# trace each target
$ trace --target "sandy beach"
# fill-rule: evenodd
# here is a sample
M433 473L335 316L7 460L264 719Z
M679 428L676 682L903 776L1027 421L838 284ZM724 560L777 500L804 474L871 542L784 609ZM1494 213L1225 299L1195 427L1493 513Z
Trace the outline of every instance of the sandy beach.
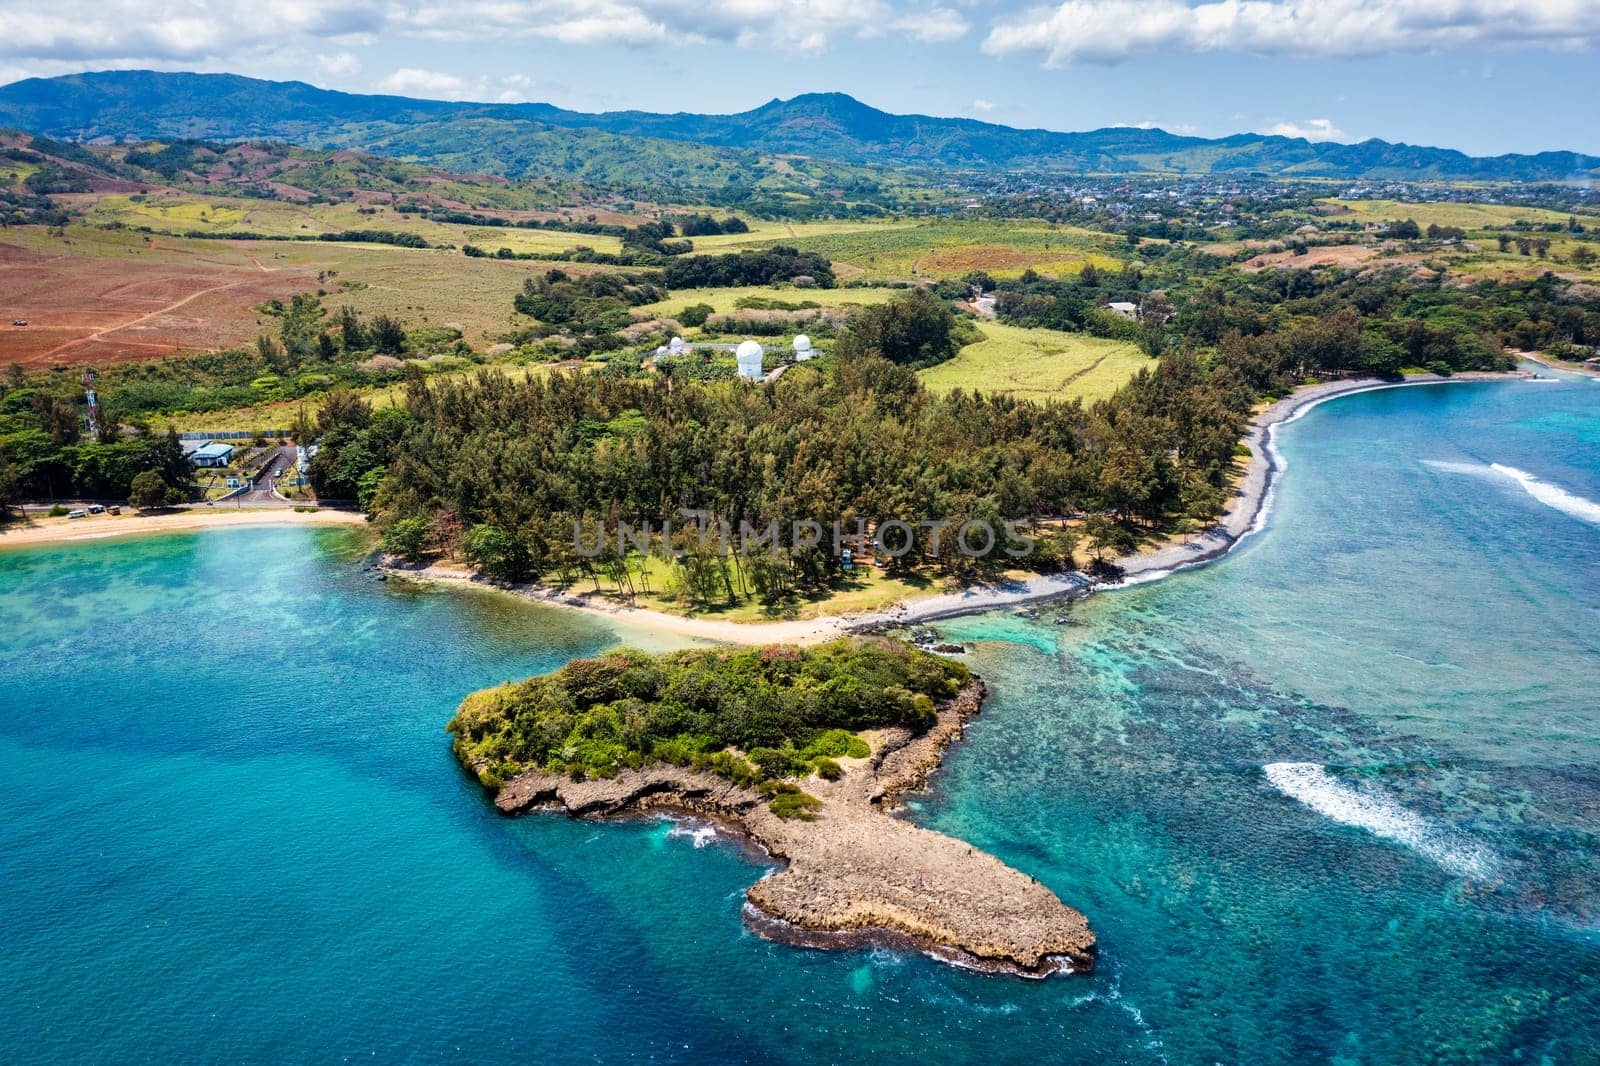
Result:
M127 508L122 516L96 515L80 519L29 515L27 519L0 526L0 548L47 543L92 540L134 534L161 533L267 525L356 525L365 523L365 517L357 512L328 509L297 511L286 507L243 510L194 508L151 515L140 515Z

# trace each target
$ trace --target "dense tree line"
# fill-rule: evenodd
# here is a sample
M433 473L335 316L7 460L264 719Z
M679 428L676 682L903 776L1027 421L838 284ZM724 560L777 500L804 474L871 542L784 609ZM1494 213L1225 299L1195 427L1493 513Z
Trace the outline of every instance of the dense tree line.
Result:
M1253 394L1234 368L1175 352L1107 402L1037 404L1001 396L926 393L913 370L884 356L880 313L873 311L840 338L841 357L798 368L770 385L572 371L516 383L496 373L412 385L401 409L380 419L360 403L342 402L323 412L323 447L311 469L314 482L339 496L356 490L405 554L451 553L508 579L606 570L627 585L629 560L581 552L575 530L662 524L690 507L733 529L777 527L775 540L752 558L700 558L704 543L673 544L689 555L684 577L696 599L740 591L771 600L831 581L838 557L830 536L810 544L795 523L848 531L906 523L890 566L973 576L1014 565L1053 570L1069 562L1068 544L1054 533L1024 543L1005 523L1089 513L1106 516L1096 548L1183 513L1209 514L1219 505ZM954 530L974 521L996 530L1000 540L982 559L957 550ZM950 312L915 294L904 304L942 322Z
M672 289L764 285L808 278L820 288L832 288L836 282L831 262L823 256L783 246L721 255L694 255L675 258L665 266L663 274L665 285Z
M676 220L680 232L684 237L706 236L730 234L741 234L749 232L749 225L735 215L719 220L708 214L696 214L682 217Z

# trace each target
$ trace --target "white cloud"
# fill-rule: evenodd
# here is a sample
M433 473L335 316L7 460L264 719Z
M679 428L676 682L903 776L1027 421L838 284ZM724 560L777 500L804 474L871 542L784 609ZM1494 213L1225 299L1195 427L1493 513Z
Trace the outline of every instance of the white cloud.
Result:
M1178 52L1239 52L1274 55L1353 57L1395 53L1528 46L1558 49L1588 49L1600 44L1600 4L1589 0L1206 0L1192 5L1181 0L1068 0L997 21L983 44L984 51L998 55L1026 52L1042 52L1050 66L1080 61L1113 63L1141 55Z
M316 57L318 71L327 76L337 78L347 78L360 72L362 65L358 57L349 52L340 52L332 55L320 54Z
M416 68L400 68L376 83L374 87L386 93L444 99L461 99L465 87L461 78L448 73Z
M1302 138L1312 142L1341 141L1347 142L1351 139L1349 134L1334 125L1329 118L1313 118L1301 122L1279 121L1259 132L1266 134L1294 138Z
M57 62L89 67L226 64L295 51L328 74L324 61L334 61L341 52L316 49L316 41L346 48L383 39L444 40L480 43L489 38L547 39L570 45L619 45L648 47L722 42L751 47L817 51L842 38L899 37L932 44L958 40L971 29L968 20L954 7L936 0L0 0L0 60L27 60L29 70L40 71Z
M949 7L902 6L890 0L419 0L394 17L408 32L418 36L452 40L480 40L485 33L554 39L568 44L651 46L667 44L688 45L723 42L746 47L767 46L800 51L819 51L841 36L864 38L899 35L927 43L946 43L964 36L971 26L960 13Z
M994 111L997 105L992 101L982 98L977 98L972 103L972 108L976 111L986 113Z
M373 87L381 92L426 98L467 101L490 101L500 103L517 103L529 101L537 82L530 76L518 73L495 78L486 75L464 78L445 72L415 68L400 68L375 83Z

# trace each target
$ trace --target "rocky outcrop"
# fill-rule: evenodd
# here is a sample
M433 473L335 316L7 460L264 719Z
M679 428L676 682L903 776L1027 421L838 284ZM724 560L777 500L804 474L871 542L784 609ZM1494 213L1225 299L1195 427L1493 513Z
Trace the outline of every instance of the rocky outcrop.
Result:
M819 948L877 942L911 946L964 966L1033 976L1091 967L1096 943L1084 917L1035 880L966 843L907 822L888 811L905 792L921 787L983 699L982 683L975 680L941 708L936 723L926 731L886 730L872 737L872 754L866 759L840 759L845 773L835 782L811 778L803 787L824 802L812 821L777 818L760 794L709 774L667 765L627 771L609 779L580 781L544 772L523 773L504 785L495 802L507 815L551 807L578 817L602 817L665 809L701 816L735 828L779 861L781 867L749 887L745 915L750 928L770 938Z

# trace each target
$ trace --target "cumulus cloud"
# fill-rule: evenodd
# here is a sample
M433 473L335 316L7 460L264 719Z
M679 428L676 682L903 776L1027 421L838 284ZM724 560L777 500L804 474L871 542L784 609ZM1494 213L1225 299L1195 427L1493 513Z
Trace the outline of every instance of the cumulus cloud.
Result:
M316 57L317 69L324 75L337 78L347 78L360 72L362 65L358 57L348 51L334 54L320 54Z
M951 42L967 34L971 25L956 9L933 0L0 0L0 60L32 60L35 68L53 62L108 66L136 63L193 65L276 53L298 46L303 55L319 56L314 41L343 46L396 38L482 42L487 36L552 40L571 45L661 46L721 42L744 46L815 51L844 38L901 37L929 43Z
M175 0L0 0L5 32L0 34L0 57L70 62L146 60L150 61L191 62L242 54L263 54L279 48L290 39L307 38L341 41L369 38L383 29L387 21L386 0L331 0L327 4L303 0L226 0L200 4Z
M513 74L497 78L484 75L466 79L447 72L416 68L400 68L374 83L374 88L386 93L434 99L515 103L527 101L536 83L532 77L522 74Z
M376 83L375 87L385 92L406 95L451 99L458 98L464 86L462 79L449 73L417 68L400 68Z
M1600 43L1600 5L1589 0L1205 0L1194 5L1177 0L1068 0L997 21L983 44L984 51L998 55L1026 52L1042 53L1050 66L1081 61L1111 63L1154 53L1223 51L1275 55L1346 57L1498 47L1592 48Z
M982 98L977 98L972 103L972 108L976 111L986 113L994 111L997 105L992 101Z
M1264 134L1303 139L1314 142L1335 141L1348 141L1352 138L1343 130L1335 126L1329 118L1312 118L1302 122L1286 121L1279 121L1260 131Z

